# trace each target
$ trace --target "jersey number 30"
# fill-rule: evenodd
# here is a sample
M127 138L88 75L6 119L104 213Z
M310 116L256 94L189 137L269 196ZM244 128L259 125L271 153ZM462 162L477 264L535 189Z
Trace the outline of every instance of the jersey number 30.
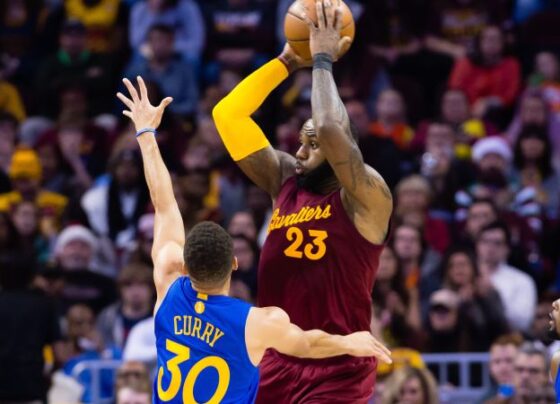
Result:
M196 380L202 371L208 367L212 367L216 369L218 373L218 385L216 390L212 396L207 402L209 404L217 404L224 398L230 382L230 370L225 360L216 356L209 356L200 360L194 364L188 373L184 381L182 396L183 403L196 403L194 396L194 388ZM167 339L165 348L176 356L166 362L167 371L171 374L171 379L168 388L164 390L162 386L162 379L164 372L163 366L159 368L157 381L158 397L163 401L170 401L174 399L178 393L183 379L179 365L184 362L190 360L190 348L183 345Z
M284 254L289 257L301 259L304 256L311 260L319 260L326 254L326 245L324 241L328 236L327 232L323 230L315 230L309 229L307 234L312 238L311 242L303 244L303 249L301 249L304 239L304 235L302 230L297 227L288 227L286 234L286 238L292 242L289 247L284 250Z

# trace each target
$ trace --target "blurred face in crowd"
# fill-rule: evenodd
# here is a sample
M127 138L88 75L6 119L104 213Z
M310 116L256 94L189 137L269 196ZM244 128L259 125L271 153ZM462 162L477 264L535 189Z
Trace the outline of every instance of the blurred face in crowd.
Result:
M76 270L89 268L90 263L93 257L93 251L89 243L79 239L78 239L68 241L66 244L58 255L58 261L63 270Z
M505 262L509 253L506 236L503 230L499 229L492 229L490 230L484 231L480 234L476 243L477 259L478 257L479 262L493 268Z
M252 240L256 240L257 232L256 226L254 220L252 216L249 212L236 212L230 221L228 228L229 234L234 235L240 234Z
M453 124L459 124L467 120L470 115L469 103L467 97L462 91L456 90L448 90L443 96L441 108L441 113L444 120Z
M140 169L135 161L128 159L121 159L117 164L115 170L115 179L121 189L126 190L130 190L134 188L138 183L140 179Z
M552 305L552 311L550 312L549 330L550 336L556 339L560 339L560 299L555 301Z
M166 32L159 30L155 29L151 30L148 36L148 42L150 47L152 51L153 57L156 61L162 62L166 61L172 57L174 52L174 35L168 32Z
M12 220L19 234L25 237L28 236L32 236L36 232L38 224L38 212L36 207L34 203L30 202L24 202L17 204L12 214Z
M377 275L376 277L377 281L391 281L397 273L397 268L398 264L397 259L393 251L390 247L386 246L380 255Z
M130 280L120 284L120 294L124 305L129 306L135 309L140 309L145 307L149 307L153 297L153 290L150 284L137 280Z
M508 169L509 169L509 165L506 159L501 155L497 153L490 152L485 154L477 163L478 169L483 172L497 171L501 173L507 173Z
M466 224L466 230L471 238L476 238L480 230L485 226L498 219L497 218L494 211L492 206L488 203L484 202L475 202L469 207L467 219Z
M151 404L151 399L150 394L145 392L139 392L129 387L124 387L118 391L117 396L117 404Z
M404 187L399 190L397 197L399 210L406 212L411 211L424 211L427 209L429 201L429 195L420 187L413 186L409 187Z
M523 99L521 106L520 116L522 124L527 125L531 124L538 125L547 125L547 106L544 100L538 97L530 96Z
M448 262L447 275L447 279L450 284L456 287L462 287L474 283L475 269L467 254L462 252L458 252L451 255Z
M60 45L61 49L68 53L72 57L76 57L86 50L87 37L85 32L79 32L71 31L73 32L62 33L60 37Z
M542 139L537 136L531 136L525 138L521 140L521 152L525 160L530 161L536 161L542 157L544 153L546 147L545 143Z
M414 404L424 404L424 397L421 380L418 377L414 376L406 380L402 387L400 392L399 403Z
M189 172L185 175L181 177L181 189L183 197L187 200L192 201L201 201L208 194L210 187L210 183L209 172L205 170L194 170Z
M554 54L550 52L540 52L536 58L536 67L538 72L542 75L545 80L550 81L555 81L559 79L559 72L560 72L558 60Z
M401 96L397 91L393 90L386 90L381 93L378 99L376 106L376 112L378 120L383 121L398 122L404 119L404 103Z
M202 143L198 144L189 146L183 155L181 162L184 168L188 170L204 169L207 170L210 168L210 152L209 147L205 144Z
M430 305L429 314L429 319L431 327L434 331L439 332L449 332L453 330L457 325L458 319L458 313L457 309L450 304L437 303Z
M491 347L490 351L489 368L491 376L498 384L503 385L513 385L514 363L518 350L516 346L512 344L500 345L495 344Z
M90 334L94 327L94 315L91 309L84 305L79 304L73 306L69 309L66 317L68 330L67 332L69 339L76 339L82 337L86 337Z
M541 388L548 382L545 358L539 354L527 354L521 352L516 355L514 365L514 386L517 393L522 396L537 388Z
M233 253L235 257L237 257L239 271L247 270L251 269L254 265L255 261L255 255L253 250L251 246L248 241L244 238L240 237L233 237Z
M418 260L422 252L421 237L420 232L416 229L410 226L399 226L395 232L394 247L395 251L398 257L405 261L414 260Z
M263 190L255 185L251 185L248 189L247 194L247 205L249 209L257 214L261 214L267 211L267 210L271 205L271 200L268 194Z
M364 137L368 135L370 121L366 107L364 103L356 100L353 100L346 103L346 107L349 118L357 130L360 135L360 137Z
M482 32L480 40L480 49L482 54L485 59L490 59L490 60L498 58L502 54L504 45L503 36L500 30L496 27L491 26L484 29Z
M37 152L42 168L42 175L44 180L47 181L57 175L60 167L60 163L59 156L54 145L52 144L44 144L37 148Z
M12 178L11 182L14 189L22 195L25 200L32 200L35 198L36 194L39 190L40 186L40 179L31 178L26 176L22 176L20 177Z

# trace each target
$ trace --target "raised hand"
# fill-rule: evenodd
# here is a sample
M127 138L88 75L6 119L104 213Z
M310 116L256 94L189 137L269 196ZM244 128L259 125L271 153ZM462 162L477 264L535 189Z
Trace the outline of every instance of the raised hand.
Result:
M369 357L373 356L382 361L388 364L392 363L391 354L390 350L387 348L373 336L370 332L364 331L360 332L357 332L344 336L345 343L347 347L347 354L358 357Z
M306 13L302 15L309 27L310 33L310 49L312 55L323 53L328 54L333 60L337 60L339 54L343 54L351 44L351 37L340 37L340 33L342 25L342 10L340 0L317 0L315 4L317 16L317 25L312 21Z
M120 92L116 95L130 110L123 110L123 115L129 117L133 122L137 131L148 128L156 129L161 122L162 116L165 109L173 100L171 97L165 97L158 106L152 106L149 100L146 86L142 78L138 75L137 79L140 95L129 80L124 77L123 81L129 92L131 98L128 98Z

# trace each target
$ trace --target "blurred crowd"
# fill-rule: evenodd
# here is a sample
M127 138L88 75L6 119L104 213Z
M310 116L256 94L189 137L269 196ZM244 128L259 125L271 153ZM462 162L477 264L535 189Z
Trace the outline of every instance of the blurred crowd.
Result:
M201 220L215 220L231 233L240 270L234 273L231 295L254 303L256 294L256 268L272 210L268 195L249 182L228 157L211 119L211 108L247 74L278 54L284 45L283 18L292 0L10 0L0 2L0 400L40 403L49 392L53 402L92 401L92 372L78 372L82 363L93 358L125 361L117 372L101 372L101 398L116 397L117 403L149 403L155 354L152 313L154 300L151 255L154 217L133 129L114 93L123 89L120 78L142 76L155 103L165 96L174 97L156 137L174 182L176 196L187 230ZM437 403L437 384L417 353L489 352L493 387L480 402L555 402L548 376L550 354L560 347L548 333L548 313L560 290L560 40L560 2L552 0L347 0L356 21L356 35L351 51L333 68L341 96L359 135L364 160L381 173L393 191L395 205L390 236L381 257L373 296L372 330L402 357L402 367L380 369L376 403ZM277 148L293 154L299 145L299 128L310 115L311 70L295 72L254 117Z

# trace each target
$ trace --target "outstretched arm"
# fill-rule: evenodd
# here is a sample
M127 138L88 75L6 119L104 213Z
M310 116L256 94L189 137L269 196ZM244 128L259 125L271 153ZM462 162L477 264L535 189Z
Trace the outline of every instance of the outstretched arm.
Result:
M267 348L272 348L283 354L303 358L312 358L317 359L343 355L349 355L361 357L375 356L384 362L391 363L390 351L377 340L368 332L358 332L344 336L338 335L333 335L317 329L304 331L296 325L291 323L288 314L282 309L275 307L253 308L246 326L246 339L248 343L249 353L253 363L258 364Z
M128 79L123 80L130 94L131 100L119 92L117 96L129 109L122 113L132 119L138 132L149 129L137 137L141 152L144 165L144 171L152 202L155 209L154 240L152 250L152 256L154 264L154 279L157 292L157 298L156 311L163 298L170 284L184 272L183 250L185 242L185 232L182 218L173 191L170 175L163 161L155 137L155 130L159 126L165 107L171 103L172 99L168 96L156 108L149 103L146 86L142 78L138 76L139 94Z
M277 58L269 62L254 72L240 83L223 99L213 108L213 117L218 131L229 153L246 175L257 185L268 192L273 198L277 195L284 178L293 173L295 162L294 158L288 154L273 149L261 129L250 116L259 108L271 92L288 77L289 72L304 64L291 50L287 44L283 53Z
M372 168L366 165L357 144L352 136L348 114L338 92L332 73L332 64L345 46L349 46L349 38L340 38L340 27L342 22L341 9L333 5L334 0L322 0L316 2L318 21L318 27L305 15L305 18L310 28L310 45L313 56L312 115L320 147L343 187L343 196L356 212L364 216L376 216L372 226L379 226L375 231L377 237L368 237L372 242L383 242L392 209L392 197L390 191L382 177Z

